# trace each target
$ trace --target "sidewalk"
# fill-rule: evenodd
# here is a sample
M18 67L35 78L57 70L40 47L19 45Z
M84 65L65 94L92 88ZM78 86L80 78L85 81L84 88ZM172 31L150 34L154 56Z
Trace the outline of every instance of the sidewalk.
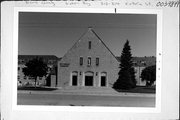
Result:
M79 89L67 88L63 89L59 88L59 89L51 91L41 91L25 90L18 90L18 93L23 94L53 94L74 95L88 95L103 96L131 96L135 97L133 96L142 97L155 97L155 94L145 93L136 93L122 92L118 92L111 88L88 88L84 89L80 88Z

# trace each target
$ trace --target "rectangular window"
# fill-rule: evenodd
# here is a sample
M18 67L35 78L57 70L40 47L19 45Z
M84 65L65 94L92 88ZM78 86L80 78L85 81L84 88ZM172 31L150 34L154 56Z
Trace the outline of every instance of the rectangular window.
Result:
M20 67L18 67L18 72L20 69Z
M80 57L80 64L82 67L83 63L83 57Z
M96 58L96 66L99 66L99 58Z
M88 57L88 66L91 66L91 57Z
M89 41L89 49L91 49L91 41Z

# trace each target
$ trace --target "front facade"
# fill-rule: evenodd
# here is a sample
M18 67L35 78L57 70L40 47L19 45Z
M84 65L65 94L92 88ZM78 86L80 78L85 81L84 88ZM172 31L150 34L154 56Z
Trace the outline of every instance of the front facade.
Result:
M107 47L95 32L90 27L88 30L74 45L62 58L58 63L58 87L104 87L112 87L113 83L117 80L118 76L117 74L119 70L118 65L119 67L119 62L113 54Z

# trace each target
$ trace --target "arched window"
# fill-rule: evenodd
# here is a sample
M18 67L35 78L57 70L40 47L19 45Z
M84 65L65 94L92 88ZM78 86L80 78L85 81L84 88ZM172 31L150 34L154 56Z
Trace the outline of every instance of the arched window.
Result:
M77 71L73 71L72 74L72 86L77 86L78 84L78 72Z
M91 66L91 57L88 57L87 65L88 67Z

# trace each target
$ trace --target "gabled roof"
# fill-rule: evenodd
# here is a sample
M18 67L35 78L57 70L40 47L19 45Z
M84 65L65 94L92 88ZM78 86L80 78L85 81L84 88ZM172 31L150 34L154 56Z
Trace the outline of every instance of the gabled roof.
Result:
M88 30L83 34L81 36L71 48L71 49L69 49L65 55L80 41L78 40L81 40L82 37L90 32L92 32L101 42L110 53L110 54L114 56L114 57L117 61L118 62L119 62L117 58L116 57L106 45L103 41L93 29L92 27L88 27ZM63 58L63 57L62 56L62 58Z

